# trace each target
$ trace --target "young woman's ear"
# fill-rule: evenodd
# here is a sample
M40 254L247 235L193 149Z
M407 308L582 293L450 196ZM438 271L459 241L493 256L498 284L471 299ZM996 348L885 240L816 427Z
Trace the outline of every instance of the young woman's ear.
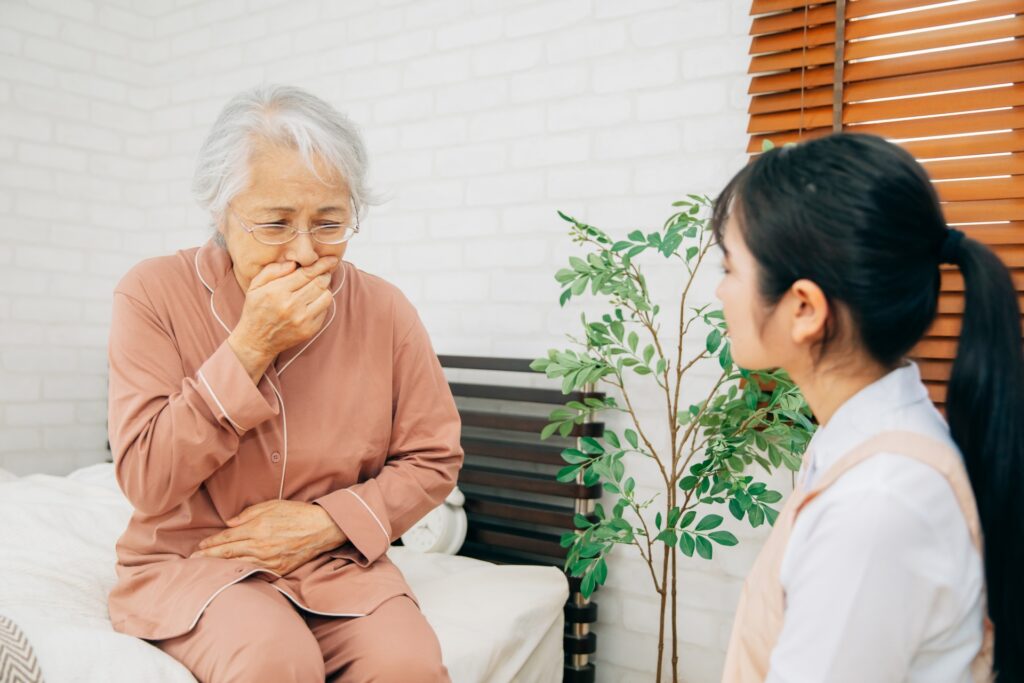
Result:
M789 294L792 299L792 321L791 332L793 342L797 344L815 344L825 339L826 325L830 311L830 306L827 298L819 286L811 280L802 279L796 281L790 288Z

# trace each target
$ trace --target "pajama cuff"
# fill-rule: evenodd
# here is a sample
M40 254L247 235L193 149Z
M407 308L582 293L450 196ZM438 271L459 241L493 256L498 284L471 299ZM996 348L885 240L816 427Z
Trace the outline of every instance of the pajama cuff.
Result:
M322 506L352 544L366 559L366 564L372 563L385 554L390 546L391 540L386 518L374 511L363 497L353 487L334 491L313 501Z
M280 410L267 380L261 378L259 386L255 385L226 339L197 371L196 378L199 392L217 419L232 427L240 434L277 415Z

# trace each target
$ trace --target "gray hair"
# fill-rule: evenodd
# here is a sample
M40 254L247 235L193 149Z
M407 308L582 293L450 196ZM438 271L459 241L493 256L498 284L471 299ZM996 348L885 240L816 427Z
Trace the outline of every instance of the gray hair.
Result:
M302 89L290 86L266 84L251 88L236 95L225 105L201 147L192 184L193 194L200 206L210 212L214 231L229 203L248 183L249 161L255 143L259 140L282 143L298 150L311 171L323 181L313 164L312 155L316 153L339 172L347 182L357 216L362 216L367 206L376 201L366 184L367 152L359 131L350 120L325 101ZM223 245L223 237L216 231L216 240Z

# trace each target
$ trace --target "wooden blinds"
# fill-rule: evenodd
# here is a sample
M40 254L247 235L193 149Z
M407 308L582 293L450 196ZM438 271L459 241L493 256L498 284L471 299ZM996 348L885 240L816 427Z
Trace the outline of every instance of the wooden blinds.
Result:
M828 134L834 130L879 134L903 146L922 162L934 181L948 222L992 247L1010 268L1024 309L1024 0L832 0L824 3L801 0L753 0L751 33L749 153L759 154L766 139L777 145ZM934 401L941 406L961 324L964 283L958 269L944 268L938 320L914 352Z

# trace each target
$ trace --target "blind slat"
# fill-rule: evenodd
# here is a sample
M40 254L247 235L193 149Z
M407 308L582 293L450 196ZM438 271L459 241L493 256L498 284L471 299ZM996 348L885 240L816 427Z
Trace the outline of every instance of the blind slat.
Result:
M939 180L961 178L974 178L987 176L1010 175L1024 174L1024 154L1020 153L986 157L975 157L938 161L925 161L923 165L933 180Z
M1024 222L1008 222L1006 223L979 223L967 225L961 224L953 224L973 239L988 245L1006 245L1021 244L1024 233Z
M860 123L913 116L926 116L1015 106L1024 104L1024 83L976 90L930 95L872 102L854 103L844 107L843 123Z
M1024 131L1017 130L1009 132L930 140L907 142L902 145L918 159L940 158L1024 151Z
M1018 198L1008 198L1004 199L948 202L942 205L944 214L948 223L1007 221L1019 221L1024 220L1024 199Z
M963 276L958 269L957 270L945 271L941 274L941 291L963 293L964 291L964 285ZM1010 274L1015 288L1019 292L1024 290L1024 270L1020 269L1011 269Z
M966 66L1017 60L1024 58L1024 40L1015 40L997 43L987 44L879 60L846 64L844 72L844 82L848 83L891 76L915 74Z
M1024 197L1024 175L1008 178L993 178L951 181L935 184L940 200L949 202L970 201Z
M1020 128L1024 128L1024 108L1017 107L1013 109L929 117L877 123L855 124L846 129L852 132L871 133L889 138L902 139L935 136L957 135Z
M844 86L844 102L853 102L892 97L901 97L931 92L937 92L994 85L1024 80L1024 59L1015 61L939 70L930 72L853 82Z

